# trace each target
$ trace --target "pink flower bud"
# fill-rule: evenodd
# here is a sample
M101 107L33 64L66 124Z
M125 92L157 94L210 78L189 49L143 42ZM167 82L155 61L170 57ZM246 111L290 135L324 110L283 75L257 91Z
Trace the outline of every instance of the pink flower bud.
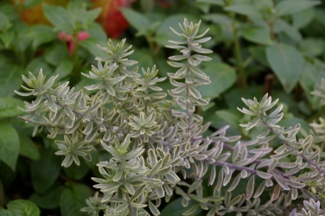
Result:
M68 42L72 40L72 36L67 34L67 33L62 31L62 33L61 31L58 35L58 38L63 41L68 41Z
M82 31L78 33L78 41L82 41L89 38L90 37L89 33L85 31Z
M64 31L60 32L58 35L58 38L63 41L67 41L66 40L67 35L66 32L62 32Z
M72 55L73 55L75 49L75 45L72 40L71 42L70 40L69 45L69 54Z

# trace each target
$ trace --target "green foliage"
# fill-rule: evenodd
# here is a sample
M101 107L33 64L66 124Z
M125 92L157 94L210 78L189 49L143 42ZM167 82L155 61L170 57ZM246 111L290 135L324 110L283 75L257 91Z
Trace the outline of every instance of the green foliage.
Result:
M324 142L325 134L324 105L325 79L324 64L324 6L317 0L201 0L192 1L173 0L139 0L129 8L121 8L121 14L130 24L121 41L108 39L102 27L95 20L101 10L92 8L93 1L80 1L70 0L59 6L49 1L25 0L21 5L5 0L0 3L0 125L0 215L230 215L324 215ZM32 9L40 3L45 16L51 25L26 25L21 18L26 9ZM122 17L109 15L110 25ZM106 3L104 12L109 13L113 6ZM79 33L88 34L87 39L79 40Z
M309 214L316 215L322 212L320 205L323 196L324 167L321 150L314 138L324 132L315 124L310 126L318 128L313 135L304 134L299 139L300 124L286 128L279 125L284 115L282 105L277 106L278 100L273 101L266 93L260 102L256 99L242 99L247 108L239 109L246 117L240 126L248 130L256 129L251 139L240 140L240 136L226 136L228 126L214 131L209 136L203 135L209 129L209 123L204 124L201 116L196 113L196 108L208 105L209 99L204 99L196 87L210 84L210 78L200 68L200 63L212 60L208 56L212 51L201 46L212 38L204 37L208 31L200 32L200 23L191 23L186 19L179 26L180 31L170 28L178 36L178 40L172 40L167 47L176 50L180 53L169 57L167 63L176 71L167 73L172 87L168 92L172 99L167 99L161 88L155 85L166 78L157 78L158 72L155 65L139 74L136 61L126 58L133 53L131 46L125 47L125 40L117 44L109 41L106 47L99 47L106 53L106 57L97 57L98 64L88 74L82 73L85 77L93 80L94 84L84 87L89 93L70 88L67 82L56 84L54 75L47 80L41 69L36 77L30 72L28 77L23 76L25 92L16 91L17 95L37 97L30 103L26 102L23 119L34 124L34 135L42 126L49 132L48 137L54 139L58 150L55 154L65 156L61 165L68 168L73 163L80 166L81 159L92 161L91 153L96 149L108 154L108 160L99 160L98 164L99 176L91 179L97 183L93 186L101 192L86 200L87 206L80 210L91 215L98 215L102 211L106 215L159 215L162 201L168 202L176 195L182 198L180 203L185 207L192 203L182 214L187 215L199 214L199 207L209 215L224 215L231 212L250 215L278 215L282 214L299 215ZM89 189L81 185L72 185L72 189L65 189L61 194L60 203L62 215L75 215L82 205L82 198L90 195ZM42 184L35 182L41 179L50 183L39 188L38 193L43 193L55 182L43 179L49 175L41 167L50 167L44 162L40 161L33 164L42 166L34 169L35 183L34 187L38 188ZM303 200L306 209L297 210L298 197ZM320 86L313 94L320 95L324 86ZM203 185L204 181L213 190L209 193ZM225 119L236 118L219 112ZM49 154L44 160L55 162ZM53 163L54 168L58 171L57 166Z

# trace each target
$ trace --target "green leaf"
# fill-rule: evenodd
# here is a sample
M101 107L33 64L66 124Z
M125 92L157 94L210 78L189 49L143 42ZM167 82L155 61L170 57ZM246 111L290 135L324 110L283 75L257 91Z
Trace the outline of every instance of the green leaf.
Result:
M151 68L154 63L151 55L149 50L147 49L135 49L134 54L133 52L132 57L138 61L138 66L139 68L143 68L148 69L146 68Z
M279 16L288 15L297 13L315 6L316 5L320 4L320 1L308 0L286 0L284 1L280 1L276 6L276 11Z
M102 27L101 27L99 23L95 22L94 22L90 24L89 25L87 30L88 34L89 32L90 38L86 40L93 39L95 39L97 45L98 44L103 41L103 45L106 45L107 40L107 36L105 32ZM98 47L94 47L96 48L99 50L101 50L97 48ZM83 40L83 42L81 44L85 42Z
M39 206L44 209L54 209L58 207L59 207L59 205L61 193L63 190L61 186L56 187L52 188L44 194L42 194L34 193L30 198L31 201L35 203Z
M167 204L167 206L162 210L160 215L163 216L179 216L183 213L189 209L196 203L191 200L187 206L188 207L183 207L182 204L182 198L179 198ZM203 209L199 208L191 215L196 216L201 215L202 210Z
M267 61L265 47L263 46L252 46L248 48L249 51L253 58L254 58L260 63L264 66L268 67L269 65Z
M298 29L291 25L286 21L282 19L278 19L276 23L275 24L274 28L278 30L280 32L282 32L295 41L298 42L302 41L302 36Z
M267 28L261 27L251 26L247 26L242 29L242 36L247 40L256 43L264 45L271 45L272 43L271 37L270 36L270 32Z
M15 170L16 164L18 158L19 150L19 139L18 134L14 128L8 123L2 122L0 122L0 159L4 162L13 170Z
M80 216L87 215L87 214L80 211L82 207L86 206L86 201L85 203L86 198L90 197L91 195L91 191L87 186L80 184L76 184L71 187L72 188L67 188L62 191L60 199L60 207L62 215L63 216L67 216L76 215Z
M214 23L219 24L230 26L231 26L231 18L227 16L222 14L217 13L213 14L215 13L211 14L205 15L204 14L203 19L210 21Z
M222 6L225 4L223 0L196 0L197 3L203 3Z
M197 87L203 98L210 98L212 99L218 97L221 93L225 91L230 87L236 82L236 74L235 70L226 64L222 63L209 62L206 67L203 71L210 77L211 81L211 83L207 85ZM215 84L218 83L218 85Z
M303 59L300 53L293 47L289 45L283 44L276 44L273 46L267 47L266 50L267 59L272 69L279 79L286 93L290 93L298 81L302 71L303 65Z
M0 12L0 32L6 32L8 28L10 28L11 25L9 20L5 13Z
M7 164L1 161L0 162L0 178L1 184L2 184L4 188L10 188L12 184L16 178L17 174L17 172L12 170ZM1 193L0 195L0 201L1 199ZM3 200L5 197L6 196L3 196Z
M43 56L35 58L27 65L27 66L25 70L27 72L31 72L35 74L38 73L41 68L43 69L43 74L47 76L52 74L53 69L50 66L45 60Z
M293 25L294 27L299 29L304 27L308 25L313 19L315 15L315 9L313 8L309 8L311 9L304 10L300 12L296 13L295 12L292 16L293 20Z
M44 59L47 60L45 61L52 65L57 66L63 61L66 59L70 58L67 48L62 44L56 44L55 46L49 47L46 51L44 55Z
M262 15L259 11L255 6L254 4L236 4L224 8L224 10L234 12L243 15L251 17L262 18Z
M0 215L3 216L14 216L11 211L4 209L1 207L0 208Z
M240 114L237 110L233 110L230 109L226 110L220 110L214 113L232 127L240 131L240 129L239 124L241 123L240 120Z
M19 134L20 144L20 155L22 155L32 160L37 160L40 158L40 154L38 149L35 144L28 136L21 134Z
M69 34L73 33L73 31L75 28L72 18L68 12L67 10L60 6L52 6L47 4L43 4L43 9L45 17L53 24L55 28L53 29L56 31L63 31Z
M0 177L0 201L1 205L4 203L5 203L5 197L4 186L2 182L2 180ZM2 215L1 212L1 206L0 208L0 215ZM0 175L1 173L3 171L0 171ZM1 162L0 165L1 167Z
M19 66L11 64L9 62L1 64L0 65L0 87L1 85L0 97L7 97L11 96L15 94L14 91L15 90L19 89L22 82L21 76L23 69Z
M41 25L30 26L28 33L27 32L26 37L28 37L32 39L32 49L35 50L41 45L48 42L55 40L57 38L57 34L53 32L53 28L49 26Z
M95 44L99 44L101 46L106 46L106 42L100 42L96 39L92 38L90 38L82 42L80 45L82 47L89 51L93 56L103 58L105 59L107 54L102 50L100 49L96 46L93 45Z
M40 215L40 211L38 207L32 202L27 200L16 200L12 201L7 204L8 208L13 214L15 216L38 216Z
M0 34L0 38L6 48L8 48L14 37L14 32L10 31L9 32L1 33Z
M146 30L147 30L150 25L150 22L145 16L138 12L132 9L128 8L121 8L121 12L122 12L124 17L125 17L132 27L134 27L139 33L140 31L142 32Z
M41 3L43 1L41 0L24 0L23 3L23 7L24 9L28 9L36 5Z
M300 44L300 48L301 52L312 57L320 56L320 55L324 54L324 50L323 48L325 44L325 42L323 39L319 38L307 38L303 40L302 40Z
M302 73L299 81L303 89L307 92L312 92L315 88L315 84L318 83L321 78L325 78L325 72L324 70L320 70L317 66L309 62L305 62L304 64L303 71Z
M0 118L4 118L13 117L18 115L22 113L24 112L17 107L24 107L24 105L23 101L20 100L15 98L11 98L7 97L9 98L0 98Z
M53 150L49 149L42 148L40 151L40 160L31 162L31 173L32 183L34 188L36 192L41 193L45 193L54 183L58 177L59 176L60 168L60 164L61 162L59 157L55 155Z
M68 177L72 179L79 180L80 180L88 173L89 169L89 168L85 162L83 161L85 160L80 160L80 165L78 166L74 163L70 166L69 167L64 169L64 171L67 176Z
M55 68L54 74L58 74L60 79L61 79L69 75L72 71L74 67L74 64L72 60L73 59L67 58L65 59L59 63L59 64L56 69Z

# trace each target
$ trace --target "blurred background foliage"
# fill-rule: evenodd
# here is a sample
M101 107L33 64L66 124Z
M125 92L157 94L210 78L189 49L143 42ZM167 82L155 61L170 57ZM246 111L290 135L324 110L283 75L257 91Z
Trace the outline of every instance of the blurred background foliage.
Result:
M308 124L324 115L325 110L317 99L310 94L325 75L325 1L309 0L84 0L1 0L0 5L0 192L0 205L9 209L27 209L24 215L36 215L40 210L43 216L47 214L70 215L82 215L79 209L85 205L85 199L94 193L92 187L94 183L89 180L91 176L98 176L96 165L97 161L105 159L105 155L93 155L94 160L90 163L82 161L80 166L74 165L66 169L60 166L61 159L53 154L56 145L45 136L29 137L33 128L16 118L23 112L17 107L23 107L23 102L12 90L19 89L22 82L21 76L30 72L36 73L41 67L45 75L59 74L60 82L69 81L77 90L87 84L87 80L81 77L79 72L89 72L91 64L96 64L95 57L105 55L96 45L104 45L109 38L115 40L127 38L127 43L134 46L135 52L131 57L139 61L139 67L151 67L154 63L159 69L159 75L164 78L170 69L165 58L173 54L164 47L168 40L173 40L174 36L169 27L177 28L179 22L185 18L195 22L202 19L202 29L210 28L208 35L213 39L206 45L215 52L211 56L213 60L203 64L202 69L210 76L212 84L198 88L203 97L211 97L211 104L196 111L211 123L211 127L216 129L226 125L231 125L230 133L239 134L248 138L254 136L254 131L249 133L240 129L239 124L244 121L243 116L236 108L242 106L241 97L249 98L256 97L260 98L263 94L268 93L282 102L285 108L285 118L282 124L287 126L300 123L305 131L309 130ZM175 199L162 210L162 215L179 215L182 210L179 199ZM172 86L166 81L160 85L166 91ZM1 209L1 214L7 210Z

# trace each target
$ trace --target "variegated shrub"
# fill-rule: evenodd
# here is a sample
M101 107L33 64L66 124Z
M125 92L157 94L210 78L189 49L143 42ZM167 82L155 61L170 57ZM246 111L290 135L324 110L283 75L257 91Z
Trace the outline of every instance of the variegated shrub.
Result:
M203 98L196 87L210 83L209 77L202 71L200 64L211 59L209 55L212 51L201 46L211 39L199 31L200 23L187 22L186 18L180 26L180 32L171 29L179 37L179 41L170 41L168 48L178 50L180 54L169 57L168 64L176 70L168 73L172 89L168 90L169 99L158 84L167 78L159 78L156 66L151 68L138 70L136 61L128 59L133 52L131 46L126 47L125 40L117 44L109 41L106 47L98 47L106 53L106 58L97 58L98 64L88 73L81 73L93 81L93 85L85 86L85 90L77 91L69 87L69 83L55 83L57 76L46 79L41 70L36 77L31 72L28 77L23 76L25 92L15 92L22 96L34 96L35 100L26 104L24 109L26 114L20 118L35 125L34 134L44 129L50 139L54 139L57 146L56 154L64 156L61 166L68 167L73 163L79 165L81 160L92 160L91 151L103 151L111 158L103 161L96 161L100 175L92 178L98 191L86 201L88 205L80 210L92 215L159 215L163 204L177 197L182 197L182 206L192 205L182 214L191 215L198 211L203 215L286 215L295 216L306 215L318 216L323 214L325 179L325 167L323 150L325 129L324 121L311 125L316 129L311 134L305 133L299 136L300 124L286 128L278 125L283 117L282 106L266 94L261 100L242 99L246 107L238 110L248 116L241 126L248 130L253 130L256 135L255 139L246 139L239 136L227 136L227 126L213 132L196 110L209 103L209 98ZM281 145L274 145L275 141Z

